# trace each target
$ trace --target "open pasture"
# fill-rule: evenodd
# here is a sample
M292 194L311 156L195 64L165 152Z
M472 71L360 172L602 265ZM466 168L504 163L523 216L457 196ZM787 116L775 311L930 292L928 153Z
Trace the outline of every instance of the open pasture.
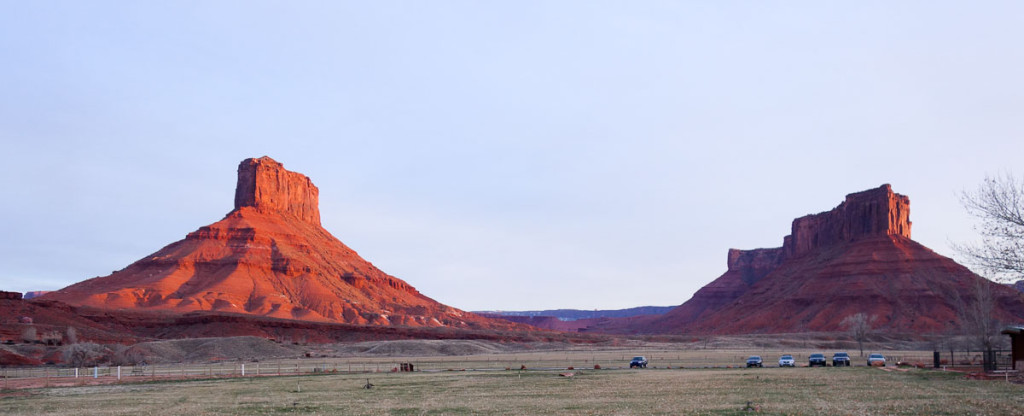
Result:
M747 405L763 414L932 414L984 414L1003 415L1024 414L1024 387L1018 384L989 380L969 380L961 373L930 370L856 367L852 368L676 369L620 369L448 371L427 371L408 373L320 373L313 375L274 377L245 377L8 390L0 401L0 415L82 414L335 414L358 415L562 414L595 415L698 414L746 414ZM572 378L559 375L572 372ZM365 389L367 381L375 387Z
M424 341L387 341L367 344L366 348L333 349L328 346L310 350L305 358L248 359L213 359L207 362L153 363L143 366L108 366L76 368L55 366L0 369L1 388L20 388L24 386L43 386L130 381L142 378L198 378L311 374L316 373L379 373L398 369L402 363L412 363L418 371L482 370L527 369L533 370L579 369L617 369L628 368L629 359L636 354L648 357L650 369L691 369L743 367L747 357L754 354L763 356L765 367L777 366L778 358L784 354L792 354L798 366L807 366L809 354L822 351L829 359L835 350L795 348L729 348L699 349L683 348L678 344L650 344L626 348L574 346L569 349L549 349L515 346L506 351L494 351L494 345L460 341L445 341L440 349L424 349ZM931 351L884 351L890 365L900 360L913 364L930 365L932 361ZM980 367L981 354L977 353L958 352L957 359L961 366ZM867 351L863 357L851 350L852 366L865 366Z

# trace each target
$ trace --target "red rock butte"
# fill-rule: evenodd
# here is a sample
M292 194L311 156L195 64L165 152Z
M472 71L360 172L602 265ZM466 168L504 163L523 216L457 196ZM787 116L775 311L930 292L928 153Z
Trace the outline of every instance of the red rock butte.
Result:
M238 179L233 210L221 220L190 233L185 237L109 276L92 278L41 297L74 305L111 309L165 311L179 313L197 311L245 314L288 319L357 324L494 329L519 328L510 322L489 319L441 304L423 295L406 282L381 271L321 227L318 205L318 190L306 176L285 170L282 164L268 157L242 160L238 168Z
M825 332L844 331L844 318L860 313L876 317L879 330L900 333L935 333L956 329L961 325L957 308L974 303L978 287L989 288L995 300L994 316L1004 321L1024 319L1024 297L1017 291L984 279L948 258L938 254L911 239L910 202L908 197L894 193L888 184L878 188L847 195L843 203L830 211L798 218L793 221L790 235L784 238L782 247L747 250L729 249L727 257L727 271L695 293L691 299L661 316L592 326L588 331L611 332L719 334Z
M797 257L822 247L854 241L861 238L883 235L911 238L911 223L909 219L909 197L892 192L891 185L885 184L878 188L847 195L845 201L831 211L798 218L793 221L791 234L784 238L783 249L785 257Z
M321 226L318 204L319 191L309 178L299 173L287 171L282 164L268 157L246 159L239 164L234 206L236 211L245 207L253 207L257 212L290 216L315 225Z

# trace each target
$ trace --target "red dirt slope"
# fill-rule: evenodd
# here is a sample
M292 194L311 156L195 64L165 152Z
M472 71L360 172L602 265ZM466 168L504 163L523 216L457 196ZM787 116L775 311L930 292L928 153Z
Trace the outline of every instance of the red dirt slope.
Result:
M222 220L188 234L185 239L171 244L115 273L81 282L41 297L71 304L113 309L186 312L201 311L244 314L287 319L355 324L494 329L529 328L504 321L488 319L441 304L421 294L411 285L376 268L320 226L317 188L303 175L285 170L281 164L267 157L244 160L239 167L234 209Z

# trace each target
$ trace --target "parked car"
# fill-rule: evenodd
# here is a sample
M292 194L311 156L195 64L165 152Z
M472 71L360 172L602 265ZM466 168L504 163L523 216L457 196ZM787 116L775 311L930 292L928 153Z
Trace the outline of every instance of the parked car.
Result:
M644 356L635 356L637 357L633 357L630 363L630 368L646 368L648 361Z
M763 367L763 362L761 357L756 355L749 357L746 362L746 367Z
M795 367L795 361L792 355L787 355L780 356L779 362L779 366L782 367Z
M881 354L870 354L867 360L867 366L885 366L885 361L886 363L885 357Z
M832 362L834 367L847 366L851 366L849 354L845 352L838 352L833 355Z
M825 355L820 353L816 353L809 356L809 366L812 367L820 365L824 367L827 366Z

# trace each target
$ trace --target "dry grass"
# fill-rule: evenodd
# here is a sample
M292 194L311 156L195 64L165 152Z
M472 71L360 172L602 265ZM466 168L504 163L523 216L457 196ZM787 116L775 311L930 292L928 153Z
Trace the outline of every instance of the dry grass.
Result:
M507 345L469 341L391 341L343 346L322 346L317 349L298 350L297 356L309 351L310 358L263 358L258 362L237 359L209 362L161 363L140 367L126 366L122 368L122 378L128 381L144 378L203 378L240 376L243 365L246 375L292 375L319 372L385 372L399 367L399 363L412 362L418 370L435 371L470 369L519 369L522 365L529 369L564 369L571 366L580 369L592 369L596 364L605 369L627 368L630 357L644 354L649 360L651 369L689 369L742 367L750 354L762 355L766 366L776 366L779 355L792 354L800 367L807 365L807 356L815 352L823 352L830 358L833 351L817 349L780 349L774 348L746 349L699 349L681 348L679 344L661 344L649 343L628 348L614 347L575 346L570 349L554 350L550 344L532 345ZM5 368L0 371L3 381L0 388L20 388L44 386L117 382L116 367L99 367L99 379L92 380L93 367L78 369L79 378L75 378L75 368L41 366L30 368ZM884 351L890 364L900 360L924 364L931 363L931 351ZM865 359L852 350L853 366L865 366Z
M288 377L207 380L40 389L21 391L27 396L0 398L0 415L72 414L259 414L304 413L362 415L555 414L606 415L689 414L741 414L748 401L766 414L1023 414L1024 386L1005 382L968 380L961 374L927 370L891 371L862 367L857 368L719 369L576 370L574 378L559 377L560 371L452 371L405 373L340 374ZM367 378L376 386L369 390L362 388Z
M120 382L112 376L68 378L68 368L3 369L4 385L19 388L0 392L0 415L70 414L258 414L303 413L361 415L554 414L619 415L674 414L741 414L748 402L765 414L1024 414L1024 387L1007 382L967 380L963 374L924 370L890 371L867 367L854 350L854 368L739 369L748 355L759 354L771 367L782 353L794 354L799 365L806 365L806 356L817 351L830 355L837 350L801 344L749 345L703 349L687 344L622 341L613 345L517 344L451 340L447 341L398 341L280 348L271 344L272 356L281 357L293 352L311 358L262 358L258 363L239 358L212 363L171 363L146 366L147 374L164 380L143 382L143 377L127 376ZM155 344L169 352L196 352L203 357L248 357L267 343L233 340L229 348L220 348L209 339ZM304 372L302 376L167 380L171 377L210 377L237 374L244 363L247 375ZM883 351L892 363L897 359L929 362L930 351ZM651 363L647 370L625 370L632 355L646 355ZM400 362L414 362L419 373L389 373ZM56 384L60 372L72 387L37 388ZM558 376L574 365L573 378ZM361 388L368 378L376 387L369 390ZM591 370L597 363L603 370Z

